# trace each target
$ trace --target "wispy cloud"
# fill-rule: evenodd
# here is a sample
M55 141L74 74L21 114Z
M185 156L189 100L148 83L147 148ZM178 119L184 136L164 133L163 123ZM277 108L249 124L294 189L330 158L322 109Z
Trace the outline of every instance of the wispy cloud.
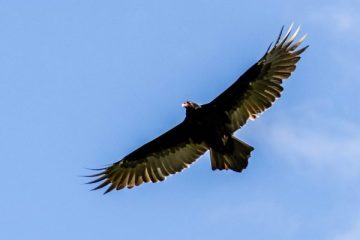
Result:
M358 221L353 224L348 230L341 234L336 237L335 236L335 240L359 240L360 238L360 219L359 217Z
M271 123L267 123L267 137L264 137L271 148L279 158L290 160L295 166L301 166L301 169L311 169L317 171L330 171L346 178L360 177L360 126L350 121L342 119L335 119L334 116L322 115L309 115L299 120L290 120L286 117Z
M303 24L312 28L309 38L314 37L312 42L309 44L317 48L323 48L328 49L322 53L331 58L333 66L342 73L339 77L349 80L353 79L356 84L358 84L357 77L360 68L359 63L358 56L360 52L357 47L360 34L360 15L357 10L360 8L360 1L345 1L345 3L341 2L335 2L322 6L312 7L307 13L305 18L307 22ZM322 59L322 61L326 61L326 59Z
M338 3L334 2L333 4L329 4L325 6L318 7L314 7L313 10L308 13L308 18L311 23L316 25L320 25L326 28L330 29L335 33L347 32L348 31L352 33L356 32L360 33L358 26L360 22L360 16L356 10L357 8L353 5L357 5L359 3L349 4Z

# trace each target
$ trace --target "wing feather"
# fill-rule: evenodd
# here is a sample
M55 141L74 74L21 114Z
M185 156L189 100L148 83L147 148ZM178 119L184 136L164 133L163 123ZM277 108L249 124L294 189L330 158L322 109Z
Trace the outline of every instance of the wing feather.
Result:
M300 54L304 52L308 46L298 49L300 45L305 39L306 35L302 36L298 41L294 41L300 32L299 26L292 35L293 23L282 38L283 27L273 46L271 45L263 57L243 74L239 79L209 104L221 110L225 111L230 119L228 126L228 130L235 131L244 125L248 119L254 119L268 108L280 97L283 90L282 81L288 78L296 68L296 64L300 59Z
M157 138L148 143L126 156L121 160L104 169L100 169L100 173L89 176L89 177L98 177L89 184L103 182L93 189L96 190L108 186L105 194L115 189L118 190L126 187L131 188L138 186L145 182L156 182L165 180L166 177L181 171L192 163L199 157L206 152L208 148L205 143L193 141L190 136L191 134L186 123L184 122Z

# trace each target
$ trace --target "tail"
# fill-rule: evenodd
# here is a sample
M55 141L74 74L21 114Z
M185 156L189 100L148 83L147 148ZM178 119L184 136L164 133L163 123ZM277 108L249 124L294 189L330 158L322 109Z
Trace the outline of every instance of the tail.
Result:
M212 167L212 171L217 169L222 170L226 170L230 169L235 171L240 172L247 167L248 163L248 158L250 157L250 153L255 149L253 147L238 139L233 137L226 143L232 145L232 152L228 153L220 153L211 148L210 151L210 155Z

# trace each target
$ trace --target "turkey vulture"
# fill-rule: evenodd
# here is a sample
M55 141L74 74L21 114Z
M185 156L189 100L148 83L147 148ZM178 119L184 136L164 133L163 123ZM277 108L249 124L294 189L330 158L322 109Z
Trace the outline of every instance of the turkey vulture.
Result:
M87 177L97 177L89 184L102 182L94 190L108 186L105 194L115 189L132 188L146 182L155 182L162 181L168 176L181 171L186 168L208 150L210 150L210 155L212 170L231 170L240 172L247 167L249 157L254 148L233 136L233 133L244 125L248 119L255 119L261 113L271 106L274 101L279 98L283 89L281 85L283 80L288 78L295 69L301 53L309 46L298 49L299 45L304 41L306 35L294 42L300 28L299 26L291 36L292 24L286 34L282 38L283 27L274 44L271 44L262 58L252 66L227 89L212 101L202 106L190 101L186 101L182 105L186 110L186 117L182 122L167 132L142 146L106 168L98 169L99 173Z

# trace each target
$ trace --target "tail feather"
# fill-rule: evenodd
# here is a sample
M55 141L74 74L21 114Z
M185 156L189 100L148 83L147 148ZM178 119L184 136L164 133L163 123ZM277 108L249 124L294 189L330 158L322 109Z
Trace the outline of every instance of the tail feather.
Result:
M212 169L213 170L219 169L220 170L226 170L230 169L236 171L236 172L240 172L247 167L248 163L248 159L250 156L251 151L255 150L254 149L253 147L238 139L234 137L229 141L233 141L230 143L228 143L233 145L232 152L228 153L220 153L215 150L211 148L210 150L210 154Z

